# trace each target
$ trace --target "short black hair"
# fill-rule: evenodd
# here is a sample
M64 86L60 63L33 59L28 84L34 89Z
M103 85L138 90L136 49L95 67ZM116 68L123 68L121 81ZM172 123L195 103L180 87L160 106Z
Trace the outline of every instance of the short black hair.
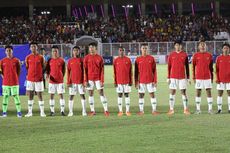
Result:
M6 44L5 49L9 48L13 50L13 46L11 45L7 45Z
M177 44L182 45L182 41L181 40L177 40L174 42L174 46Z
M118 50L119 49L125 50L126 49L122 46L119 46Z
M148 46L148 43L143 43L142 42L141 47L144 46Z
M87 46L92 46L97 47L97 43L93 42L91 43Z
M53 45L51 49L58 49L60 48L56 45Z
M40 49L41 51L46 50L45 48L42 48Z
M72 50L75 49L81 50L80 49L80 47L78 46L74 46Z
M38 46L38 43L33 41L33 43L32 41L29 45L30 48L31 45L35 45Z
M203 39L201 39L200 41L199 39L198 45L201 43L205 43L207 42Z
M222 50L226 45L229 49L230 47L230 45L228 43L224 43L222 46Z

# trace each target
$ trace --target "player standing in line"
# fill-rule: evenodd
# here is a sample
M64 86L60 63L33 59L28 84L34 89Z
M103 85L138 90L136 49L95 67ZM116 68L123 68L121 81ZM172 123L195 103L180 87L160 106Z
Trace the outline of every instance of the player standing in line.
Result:
M139 94L139 107L140 111L136 114L139 115L144 115L144 99L145 91L147 90L151 98L150 99L152 107L152 115L157 115L160 113L156 111L157 103L157 101L155 95L157 83L157 74L156 63L154 57L148 54L148 44L142 44L141 47L141 53L142 55L136 59L135 64L135 86L138 90Z
M21 106L19 96L19 80L20 70L21 68L19 59L15 58L13 55L13 47L11 46L6 46L5 49L6 57L1 60L0 63L0 73L2 77L3 81L2 90L3 99L2 108L3 110L2 117L7 117L7 112L8 104L10 96L11 95L13 96L17 111L17 117L22 117L21 110Z
M54 97L55 93L59 94L60 95L60 99L61 115L64 116L65 116L64 109L65 111L65 101L63 95L64 92L65 94L65 89L63 81L65 73L65 64L64 60L60 57L58 52L59 50L58 46L52 46L52 58L48 61L46 69L47 74L47 78L49 78L49 85L50 103L50 116L54 116L55 114L55 102Z
M26 57L25 61L27 70L28 72L27 76L26 89L28 92L29 97L28 104L28 113L24 116L27 117L31 117L33 116L32 112L34 100L34 94L36 91L39 100L40 114L41 117L46 117L45 113L44 112L44 103L42 95L43 90L44 92L43 75L44 59L38 52L38 46L36 42L32 42L31 44L30 42L30 49L32 53Z
M109 116L107 99L106 98L104 94L103 88L104 86L104 65L103 58L99 55L97 53L97 45L96 43L93 43L89 44L89 54L85 56L84 61L84 74L85 72L84 78L84 82L89 92L89 101L91 112L89 113L89 117L90 116L96 115L94 105L94 96L93 98L94 92L94 86L96 86L96 88L98 91L100 95L100 99L102 104L104 108L104 114L105 116Z
M69 96L70 94L69 101L69 112L68 116L73 116L73 110L74 96L78 93L79 93L81 97L82 109L82 116L87 116L86 111L86 106L85 93L83 83L84 78L84 74L83 59L79 57L80 49L78 46L74 46L72 52L73 57L70 59L69 60L67 66L67 84L69 88Z
M223 54L217 57L216 64L216 79L218 94L217 100L218 110L217 114L223 113L222 112L222 98L224 90L227 90L228 98L228 113L230 113L230 54L229 56L230 45L228 44L223 44L222 47Z
M132 80L132 64L130 59L126 56L125 55L125 51L123 47L119 47L119 57L116 58L113 63L114 73L114 84L116 88L116 90L118 94L118 107L119 111L118 116L122 116L123 114L122 108L123 98L122 99L124 93L125 98L126 108L126 114L127 116L131 116L130 109L130 100L129 93L131 92Z
M174 44L175 51L171 52L168 58L168 80L170 92L169 101L170 109L168 113L166 114L170 115L174 115L175 96L177 88L179 87L180 91L181 91L183 104L184 108L184 113L185 115L189 115L190 113L188 107L188 100L186 92L186 90L188 82L190 83L189 78L189 66L188 57L186 53L182 50L182 44L180 41L176 41Z
M193 56L192 64L193 66L193 79L195 83L196 92L196 96L195 100L196 104L196 110L195 114L200 114L201 112L201 107L200 109L201 101L201 93L202 89L205 89L207 94L208 109L208 113L211 114L213 114L212 108L213 100L211 92L212 87L213 75L213 62L212 55L208 52L206 50L206 44L204 41L200 41L199 44L198 49L199 47L199 52L196 52Z

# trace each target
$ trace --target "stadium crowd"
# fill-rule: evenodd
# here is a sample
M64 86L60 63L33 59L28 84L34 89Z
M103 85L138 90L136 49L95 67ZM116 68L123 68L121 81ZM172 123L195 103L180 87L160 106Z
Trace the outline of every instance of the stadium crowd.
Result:
M16 44L27 43L30 39L44 44L57 43L71 43L74 39L83 35L90 35L102 38L102 42L134 42L142 42L146 41L153 42L160 42L180 40L187 41L196 41L203 37L207 40L214 40L214 36L219 32L230 32L230 24L228 19L223 17L199 16L187 16L169 15L165 17L148 16L144 17L130 17L127 19L123 17L119 17L106 19L101 18L91 19L86 18L82 19L73 19L67 23L65 17L57 17L51 18L38 16L33 19L31 19L24 17L0 18L0 44L10 44L8 43Z

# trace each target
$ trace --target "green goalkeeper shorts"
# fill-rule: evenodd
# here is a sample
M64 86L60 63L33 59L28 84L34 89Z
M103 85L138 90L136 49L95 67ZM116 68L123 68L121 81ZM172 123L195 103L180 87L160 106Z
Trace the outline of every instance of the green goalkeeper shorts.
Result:
M19 86L17 85L15 86L2 86L2 92L3 90L2 94L3 96L18 95L19 95Z

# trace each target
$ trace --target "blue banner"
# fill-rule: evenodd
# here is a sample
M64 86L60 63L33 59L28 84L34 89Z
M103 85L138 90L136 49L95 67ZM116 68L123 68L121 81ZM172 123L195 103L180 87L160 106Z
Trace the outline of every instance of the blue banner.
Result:
M29 47L28 43L27 45L23 45L13 46L13 53L14 57L16 57L20 60L21 66L21 71L19 80L20 94L21 95L25 95L26 93L26 89L25 84L27 72L25 64L25 60L26 56L30 54L31 52L29 48ZM4 48L0 48L0 59L4 59L2 58L6 57L5 50ZM0 95L2 95L2 79L0 76Z
M113 63L113 56L103 56L104 61L104 65L112 65Z

